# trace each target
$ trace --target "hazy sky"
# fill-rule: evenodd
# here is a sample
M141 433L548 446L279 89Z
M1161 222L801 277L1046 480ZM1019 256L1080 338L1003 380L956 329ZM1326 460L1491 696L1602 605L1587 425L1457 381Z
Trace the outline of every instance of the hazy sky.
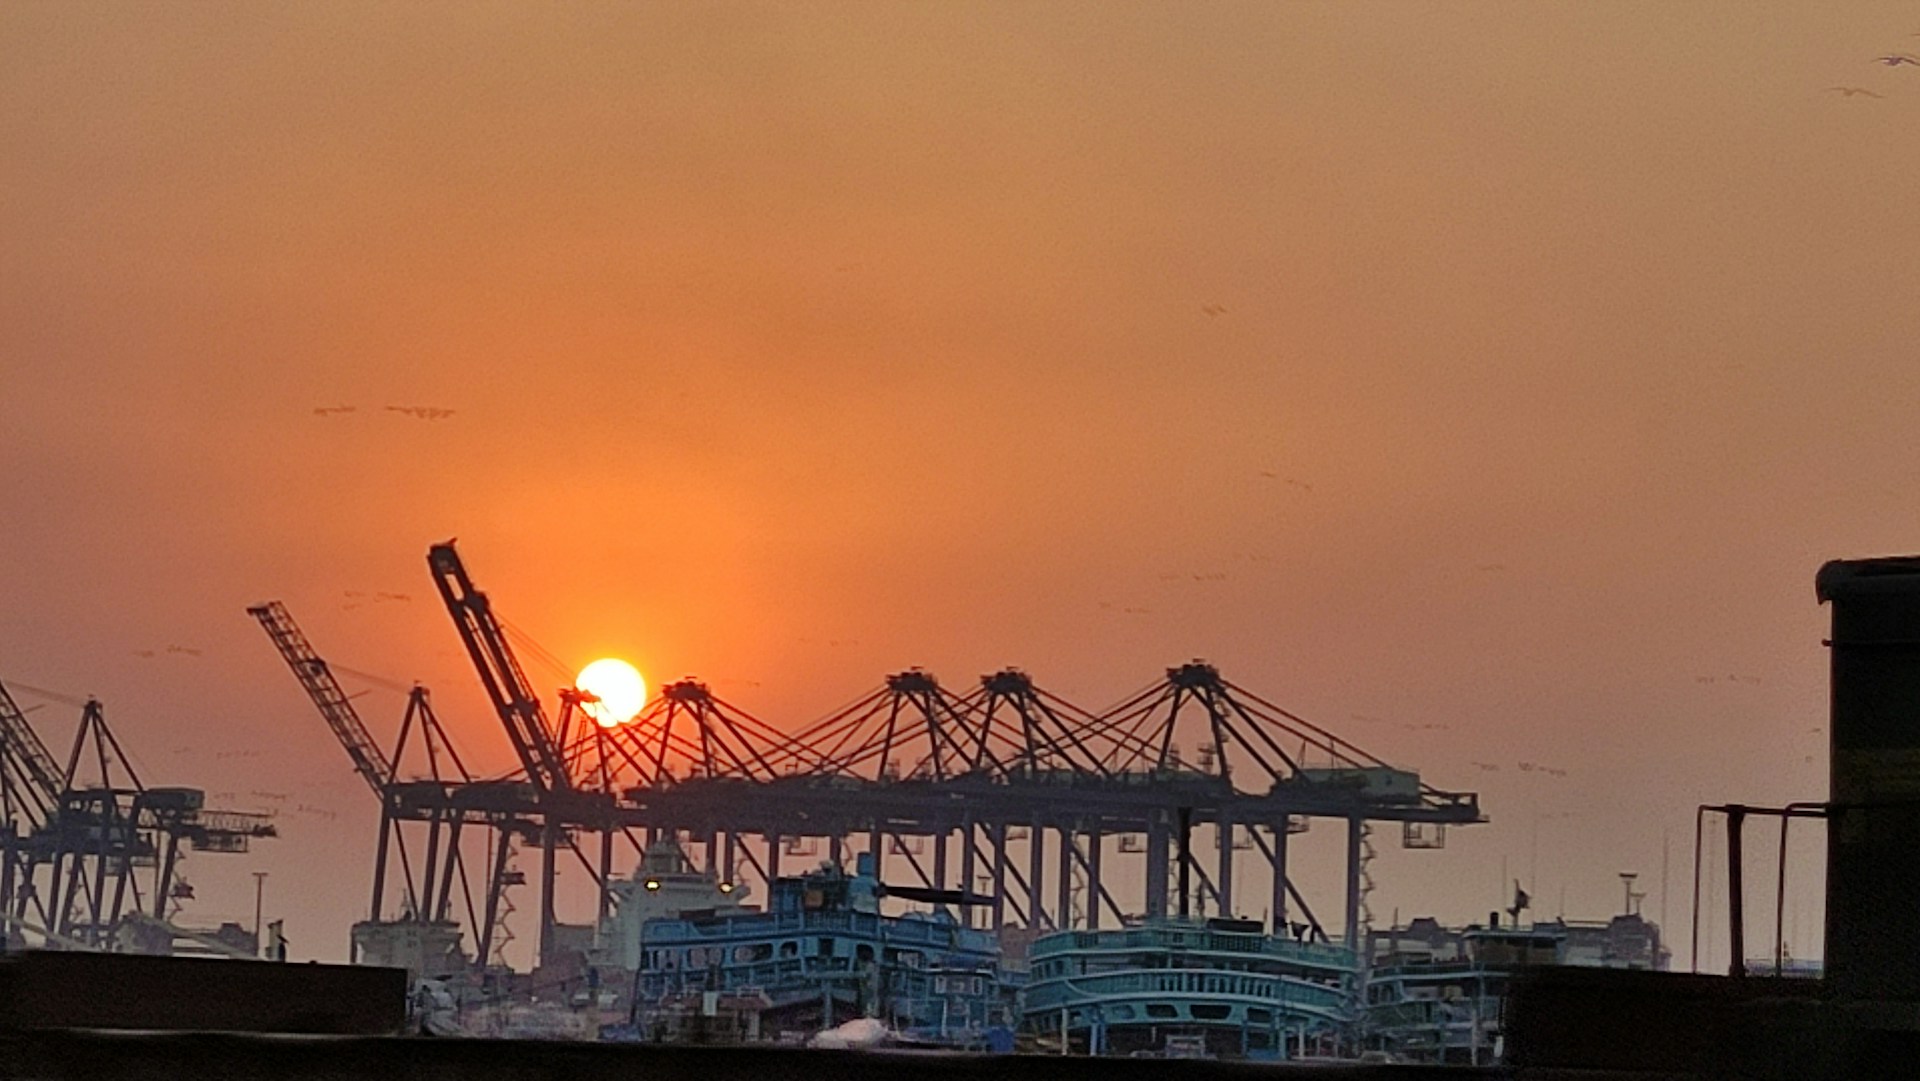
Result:
M282 598L331 660L429 684L469 755L504 768L511 756L425 575L426 546L452 535L504 615L566 659L626 655L656 679L695 674L758 715L795 728L903 666L925 665L958 687L1005 663L1094 708L1194 656L1443 787L1479 790L1492 821L1425 853L1382 842L1373 912L1477 919L1503 899L1501 877L1532 879L1545 915L1605 916L1620 907L1619 870L1638 870L1659 915L1663 831L1672 833L1670 932L1684 946L1694 804L1824 797L1825 658L1811 575L1825 558L1920 549L1918 68L1870 61L1920 44L1910 4L1631 4L98 4L13 2L0 7L0 562L0 678L100 697L152 782L198 783L232 806L278 809L284 836L248 858L194 856L195 920L251 917L254 868L301 955L340 956L367 889L375 806L244 606ZM1309 898L1335 912L1337 829L1326 823L1302 840ZM1801 880L1791 907L1801 943L1816 937L1818 881ZM53 704L31 715L52 744L70 739L73 710ZM359 703L385 739L402 701L378 690ZM426 421L386 406L455 410Z

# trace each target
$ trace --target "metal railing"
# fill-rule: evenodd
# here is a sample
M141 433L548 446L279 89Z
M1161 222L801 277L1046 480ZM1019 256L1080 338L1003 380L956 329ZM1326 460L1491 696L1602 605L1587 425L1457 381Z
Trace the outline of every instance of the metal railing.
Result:
M1844 804L1816 801L1797 801L1777 808L1742 804L1700 805L1696 812L1696 826L1691 938L1691 967L1699 971L1700 929L1700 896L1706 815L1713 812L1723 816L1726 824L1730 952L1729 975L1738 978L1746 976L1743 845L1745 821L1750 817L1770 817L1779 819L1773 958L1773 976L1784 975L1785 943L1780 931L1785 911L1787 849L1790 823L1796 818L1827 819L1837 810L1864 809L1868 804Z

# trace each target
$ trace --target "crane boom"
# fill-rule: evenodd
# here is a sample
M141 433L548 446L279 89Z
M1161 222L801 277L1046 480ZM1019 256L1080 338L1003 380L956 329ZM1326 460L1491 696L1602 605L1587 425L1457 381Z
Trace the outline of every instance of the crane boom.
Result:
M567 766L542 708L491 609L487 596L476 590L451 541L430 547L428 561L436 586L530 781L544 790L565 790L573 787Z
M11 770L28 782L27 790L43 815L58 807L64 787L63 773L4 685L0 681L0 751L11 764ZM8 763L0 763L0 768L8 768Z
M394 779L394 766L373 739L325 661L317 655L282 603L274 601L247 609L260 623L349 756L356 771L379 796Z

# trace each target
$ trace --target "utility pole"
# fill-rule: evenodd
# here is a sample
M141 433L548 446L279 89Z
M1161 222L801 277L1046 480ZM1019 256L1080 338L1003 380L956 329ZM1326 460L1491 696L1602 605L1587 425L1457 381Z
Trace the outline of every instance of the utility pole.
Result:
M252 873L256 881L256 910L253 931L256 947L256 955L260 953L262 922L264 882L269 872L257 871Z

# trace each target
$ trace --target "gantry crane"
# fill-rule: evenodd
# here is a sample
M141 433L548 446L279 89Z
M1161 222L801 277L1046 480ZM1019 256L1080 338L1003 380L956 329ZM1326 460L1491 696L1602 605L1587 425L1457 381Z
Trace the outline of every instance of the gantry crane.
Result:
M81 701L82 717L64 770L58 767L4 685L0 687L0 782L6 808L5 906L12 924L26 926L30 906L51 940L102 948L120 945L115 935L127 920L129 893L135 910L142 908L141 890L132 872L138 867L153 867L153 919L164 920L182 842L195 851L246 852L250 839L277 835L267 815L206 810L201 789L142 785L107 721L99 700ZM98 783L81 781L81 771L86 759L98 765ZM47 868L44 885L35 881L38 869ZM23 823L31 827L22 835L16 828Z
M612 785L577 785L570 764L568 729L577 717L581 694L570 688L563 692L562 723L556 728L548 719L484 593L476 589L451 541L431 547L427 559L434 582L521 764L525 778L534 786L540 811L540 936L537 953L543 965L553 957L556 921L554 903L557 851L563 843L573 850L596 882L601 916L608 914L613 838L625 832L637 819L620 811ZM578 827L601 835L598 868L581 852L568 830Z
M380 800L381 816L369 920L382 922L391 857L397 855L406 892L406 920L432 924L448 921L456 877L467 902L468 927L475 932L476 963L483 969L495 951L494 938L501 907L501 892L518 878L505 865L515 839L534 835L529 821L514 814L510 805L525 801L524 784L474 780L433 709L427 689L417 684L408 691L408 703L391 757L375 741L326 661L319 656L282 603L275 601L246 609L257 619L345 751L354 769ZM490 842L492 867L483 916L475 912L461 845L463 825L498 830ZM402 822L427 822L425 860L417 881ZM427 777L402 779L399 774L414 732L418 731ZM452 776L443 771L442 759L452 766Z
M31 840L44 829L59 805L61 789L60 770L4 684L0 684L0 830L0 844L0 910L15 916L23 916L26 905L36 899L31 888L32 869L37 861ZM42 926L46 921L46 912L41 912Z

